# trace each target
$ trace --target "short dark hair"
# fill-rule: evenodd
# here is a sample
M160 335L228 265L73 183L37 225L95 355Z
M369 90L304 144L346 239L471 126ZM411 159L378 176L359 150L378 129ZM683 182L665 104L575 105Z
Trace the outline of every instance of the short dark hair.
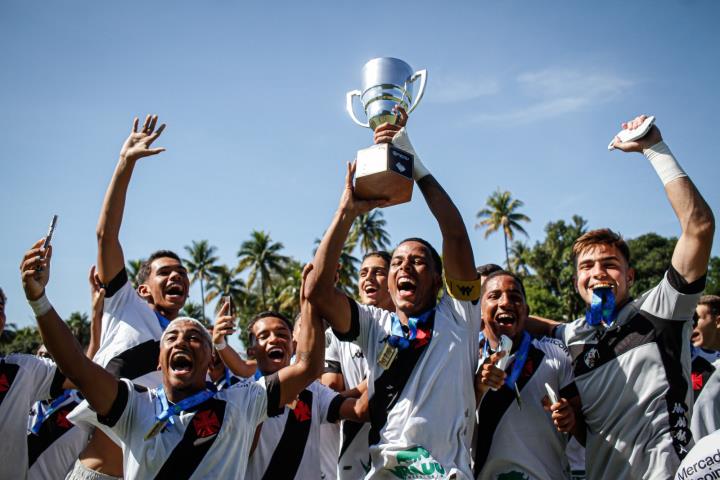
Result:
M137 285L144 284L147 280L151 271L151 265L153 261L159 258L171 258L183 263L179 256L175 253L169 250L159 250L152 253L147 259L143 261L138 271L137 276Z
M572 251L573 263L577 266L577 260L580 254L599 245L606 245L614 247L618 249L629 265L630 263L630 251L628 246L622 236L608 228L590 230L578 238L573 244Z
M423 245L428 251L433 261L435 271L440 275L442 275L443 269L442 264L442 260L440 256L433 246L427 241L421 238L415 237L411 237L405 239L398 243L396 249L401 245L408 242L417 242Z
M704 295L699 298L698 305L703 305L709 308L710 312L714 315L720 315L720 296L714 295Z
M279 312L275 311L264 311L257 314L249 323L247 327L249 342L252 345L256 339L252 329L257 322L263 319L272 317L273 318L277 318L283 321L286 325L291 333L293 332L293 324L286 316Z
M380 251L372 251L365 254L362 259L361 263L365 261L367 259L371 257L378 257L385 261L388 267L391 261L391 256L388 252L383 250L378 250Z
M503 270L502 269L494 271L487 275L486 279L482 284L480 294L482 298L486 290L486 286L489 280L496 277L503 276L508 276L512 278L520 288L521 292L526 303L527 303L527 297L523 282L521 278L517 275L509 271Z
M486 263L488 264L481 265L476 267L476 272L477 270L478 275L487 277L494 272L503 270L502 266L492 263Z

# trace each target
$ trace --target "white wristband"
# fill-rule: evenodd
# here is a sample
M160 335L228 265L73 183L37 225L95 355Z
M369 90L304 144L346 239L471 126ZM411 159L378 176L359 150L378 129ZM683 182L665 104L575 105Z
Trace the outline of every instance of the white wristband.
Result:
M227 344L225 340L224 341L223 339L221 343L214 343L214 346L217 351L219 351L225 349L227 346Z
M27 300L34 313L36 317L40 317L44 315L49 312L53 308L49 301L44 292L43 291L43 295L39 298L35 300Z
M643 153L650 162L663 183L665 185L674 180L681 177L687 177L687 175L676 160L669 148L663 141L643 150Z
M407 134L406 129L403 127L394 137L392 143L399 148L413 155L414 157L413 177L415 181L419 181L422 178L430 174L429 170L424 165L414 149Z

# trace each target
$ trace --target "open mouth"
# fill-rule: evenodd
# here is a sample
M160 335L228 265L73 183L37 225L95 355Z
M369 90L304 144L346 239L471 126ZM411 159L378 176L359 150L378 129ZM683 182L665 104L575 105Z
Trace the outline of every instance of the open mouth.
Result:
M495 318L496 322L501 326L511 326L515 324L516 320L515 316L509 313L499 313Z
M612 289L615 285L609 282L599 282L590 287L591 290L602 289Z
M416 288L416 284L414 280L408 277L403 277L397 281L397 286L400 297L406 297L414 295Z
M372 286L366 286L364 289L364 291L365 295L370 296L371 296L375 295L378 291L378 289L376 287Z
M285 353L283 349L279 347L272 347L268 352L268 357L271 359L276 360L280 360L284 358L285 354Z
M167 287L166 292L166 296L173 299L184 298L185 294L185 289L182 285L178 284L172 284Z
M171 357L170 362L170 368L173 373L177 375L185 375L190 374L192 370L193 364L192 358L187 354L183 352L178 352Z

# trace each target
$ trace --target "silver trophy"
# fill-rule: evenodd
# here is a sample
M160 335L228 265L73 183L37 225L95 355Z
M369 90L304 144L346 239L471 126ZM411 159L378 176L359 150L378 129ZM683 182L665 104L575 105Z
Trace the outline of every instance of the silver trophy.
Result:
M398 117L394 108L400 106L410 113L416 108L425 91L427 73L425 69L414 72L411 66L399 59L388 57L382 57L369 60L362 69L362 90L353 90L346 94L346 109L351 118L356 124L373 130L383 123L395 123ZM362 199L387 199L387 206L407 202L412 198L413 176L413 155L389 144L379 144L357 152L355 193ZM355 114L354 105L354 97L359 97L366 116L367 122L360 121ZM417 92L414 86L419 83Z

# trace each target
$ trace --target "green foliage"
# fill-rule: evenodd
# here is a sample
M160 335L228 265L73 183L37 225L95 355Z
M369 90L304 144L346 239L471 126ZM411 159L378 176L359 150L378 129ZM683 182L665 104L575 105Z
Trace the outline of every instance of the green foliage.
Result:
M90 339L90 324L87 313L86 313L76 311L71 313L69 317L66 320L67 325L82 347L86 348Z
M350 233L348 237L348 243L354 245L359 245L362 255L372 251L387 250L390 244L390 237L385 229L386 221L384 220L382 210L376 209L372 211L361 215L355 219Z
M134 289L137 289L138 285L137 278L141 267L144 260L142 259L137 259L135 260L129 260L127 263L126 269L128 276L130 282Z
M662 279L671 262L672 255L677 239L673 237L667 238L654 233L648 233L627 241L631 254L631 266L636 270L635 281L630 290L630 294L636 298L646 291L657 285Z
M36 327L24 327L19 329L13 330L6 329L3 336L3 340L0 344L0 353L4 355L12 353L19 353L34 354L39 346L42 344L42 340Z
M575 215L569 224L562 220L548 223L545 228L546 238L541 242L537 242L533 248L527 253L527 264L534 273L532 280L528 279L526 283L530 288L528 294L528 303L533 314L561 321L569 321L578 317L584 310L584 303L575 291L573 279L574 271L574 265L572 261L572 246L575 240L586 231L586 222L582 217Z
M219 259L215 255L216 247L210 246L207 240L192 241L192 245L183 247L190 256L189 260L184 258L183 262L189 273L191 284L199 280L201 289L201 308L199 320L206 323L205 310L205 291L204 289L205 283L215 272L216 267L215 264Z
M477 214L477 218L481 221L475 225L475 228L485 228L484 238L499 230L503 231L506 259L506 267L511 269L509 255L508 240L513 241L515 232L523 233L527 238L528 234L520 224L520 222L531 222L530 217L516 211L524 205L522 201L512 198L511 192L498 190L488 197L486 204L486 208L481 209Z
M282 243L273 241L268 233L255 230L251 234L251 239L242 243L237 255L239 259L238 270L243 271L248 270L247 286L251 289L257 286L263 310L267 309L267 295L272 288L273 276L283 276L287 262L291 259L279 253L284 247Z
M711 257L709 264L706 286L704 294L715 295L720 295L720 257Z

